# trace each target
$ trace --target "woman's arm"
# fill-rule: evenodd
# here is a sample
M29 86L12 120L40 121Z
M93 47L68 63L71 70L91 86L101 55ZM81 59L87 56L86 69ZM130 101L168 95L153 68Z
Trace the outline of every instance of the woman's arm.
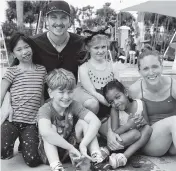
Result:
M83 87L94 96L97 100L103 104L108 106L109 105L104 97L104 96L97 92L92 83L91 82L90 78L89 78L86 64L84 62L84 64L80 66L78 71L79 75L80 81Z
M11 83L5 79L2 79L1 82L1 97L0 106L1 108L6 92L7 94L7 91L11 85Z
M43 139L47 141L47 142L51 144L62 148L71 151L69 150L73 148L73 146L69 143L55 131L52 127L51 121L49 119L41 118L43 119L39 119L38 123L39 129L39 131Z
M87 147L90 142L95 138L98 132L101 125L101 123L97 116L93 113L90 110L84 118L84 121L88 123L88 129L81 142L81 144L82 144Z

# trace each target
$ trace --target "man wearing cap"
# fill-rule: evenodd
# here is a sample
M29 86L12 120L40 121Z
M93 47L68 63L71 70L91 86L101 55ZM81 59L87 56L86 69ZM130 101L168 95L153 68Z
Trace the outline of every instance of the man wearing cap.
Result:
M78 68L79 60L79 54L82 48L83 42L83 37L80 36L76 34L68 32L68 29L71 25L70 12L70 8L68 3L64 1L53 1L48 4L46 8L46 22L48 29L48 31L34 36L32 38L35 44L36 52L34 55L34 62L35 62L42 65L46 67L47 71L51 71L56 68L63 68L68 70L72 72L76 78L77 79Z
M63 68L72 72L77 79L78 75L79 55L82 49L83 41L83 37L73 33L67 31L71 24L70 15L70 8L67 2L63 1L53 1L48 4L46 10L46 23L48 27L48 32L47 32L33 36L32 38L35 44L35 53L33 57L34 62L45 66L48 72L56 68ZM79 147L81 153L86 155L87 151L87 145L92 141L87 135L89 131L95 137L98 132L94 130L96 125L92 126L91 125L93 117L86 115L89 119L88 128L86 133L84 136L86 140L86 143L81 142ZM50 165L57 166L57 161L53 161ZM58 169L56 166L56 170Z
M64 1L53 1L48 4L45 9L44 12L46 15L46 23L48 31L41 34L38 34L32 37L32 39L34 42L34 50L35 52L33 56L33 61L38 64L42 65L46 67L47 72L49 72L56 68L63 68L72 72L77 80L78 75L79 55L83 45L83 37L73 33L71 33L67 31L71 24L70 12L70 8L68 3ZM47 88L45 88L45 99L49 98L47 91Z

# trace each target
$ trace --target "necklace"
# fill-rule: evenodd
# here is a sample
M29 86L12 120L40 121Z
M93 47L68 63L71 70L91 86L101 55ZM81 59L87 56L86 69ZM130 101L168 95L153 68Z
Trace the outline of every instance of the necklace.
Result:
M66 44L69 38L69 37L68 33L67 35L63 42L59 44L55 43L55 41L53 41L49 35L49 31L47 34L47 36L48 38L54 47L54 48L58 49L56 48L62 46L65 44Z

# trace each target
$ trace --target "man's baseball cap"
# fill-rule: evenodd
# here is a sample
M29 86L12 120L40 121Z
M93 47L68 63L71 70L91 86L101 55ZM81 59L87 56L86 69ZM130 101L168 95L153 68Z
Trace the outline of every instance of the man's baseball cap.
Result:
M49 3L46 8L46 15L47 15L51 12L57 11L55 12L59 11L63 12L70 16L70 7L68 3L64 1L53 1Z

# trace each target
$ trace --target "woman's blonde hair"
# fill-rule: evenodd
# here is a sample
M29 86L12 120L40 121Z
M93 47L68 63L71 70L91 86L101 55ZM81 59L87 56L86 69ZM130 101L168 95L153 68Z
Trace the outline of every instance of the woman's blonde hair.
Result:
M51 90L59 89L62 90L73 90L76 86L76 80L72 72L66 70L62 68L58 69L55 69L48 74L46 78L46 82L48 86Z

